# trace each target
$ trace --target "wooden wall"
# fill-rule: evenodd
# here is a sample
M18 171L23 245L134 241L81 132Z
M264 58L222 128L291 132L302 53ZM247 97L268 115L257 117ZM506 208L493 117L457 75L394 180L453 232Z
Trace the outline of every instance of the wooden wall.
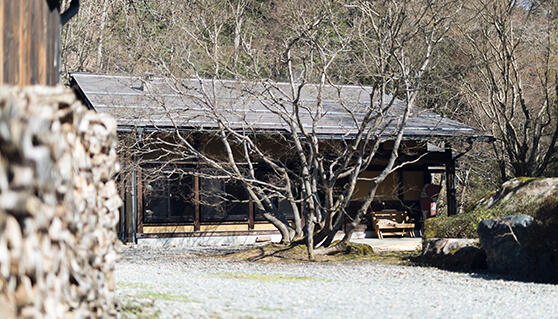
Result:
M0 40L0 83L22 86L35 84L52 85L59 83L60 49L60 16L58 0L0 0Z

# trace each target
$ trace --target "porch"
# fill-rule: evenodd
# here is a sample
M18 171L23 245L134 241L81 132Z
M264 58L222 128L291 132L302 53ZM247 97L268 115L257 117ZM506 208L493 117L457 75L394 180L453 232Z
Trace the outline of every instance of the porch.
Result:
M266 244L272 242L277 243L281 239L279 233L273 234L263 234L257 235L251 234L242 235L222 234L219 236L193 236L183 237L171 236L167 237L155 236L141 236L138 240L138 246L143 247L183 247L214 246L228 246L243 245L248 246ZM418 236L414 238L406 237L388 237L380 239L368 236L372 235L359 232L352 236L351 242L370 245L375 252L412 251L422 249L422 238ZM339 232L335 239L341 239L344 234Z

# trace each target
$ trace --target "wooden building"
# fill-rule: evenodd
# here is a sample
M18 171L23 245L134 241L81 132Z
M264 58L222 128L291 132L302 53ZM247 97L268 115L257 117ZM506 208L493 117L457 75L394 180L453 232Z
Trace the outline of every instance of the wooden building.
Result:
M123 194L125 204L122 210L120 232L123 240L145 242L165 239L165 243L202 243L249 242L260 236L278 234L274 227L257 212L242 187L233 183L205 179L193 173L203 169L203 163L186 158L165 172L165 177L157 180L147 180L148 173L167 164L161 154L152 154L138 157L129 182L129 191ZM198 144L209 152L219 152L219 144L202 135L214 126L215 122L200 103L201 88L208 88L213 103L221 105L225 120L230 125L242 130L248 127L262 135L283 134L289 129L273 110L274 106L253 93L266 86L261 83L229 81L191 80L173 81L169 79L75 73L71 75L73 88L88 107L99 112L108 113L117 119L119 132L122 136L132 134L139 146L143 138L150 134L168 132L191 132ZM473 128L425 110L418 109L412 114L405 129L403 148L412 149L410 153L400 155L400 159L414 162L391 174L380 186L376 195L374 209L407 210L418 221L422 213L420 203L422 188L431 182L432 173L446 174L449 214L455 214L455 155L450 147L452 142L490 141L491 137ZM369 88L357 86L339 86L327 96L327 87L321 101L326 109L315 129L320 141L330 141L331 145L349 140L354 132L353 121L347 117L360 115L359 107L370 104ZM237 199L234 203L222 203L220 211L207 204L211 199L203 200L205 190L217 189ZM387 155L393 146L393 128L386 127L378 135L384 141L380 147ZM373 178L382 170L386 159L379 156L360 176ZM316 102L316 85L306 85L300 103ZM369 185L367 181L359 181L352 200L356 203L366 195ZM396 120L406 105L397 99L389 114ZM269 155L274 156L286 156L280 144L269 143ZM288 91L288 84L274 83L274 90ZM179 175L172 172L178 164L183 171L189 171L193 174ZM310 125L311 118L303 115L302 125ZM434 147L433 143L443 146Z
M5 84L23 86L36 84L47 85L54 85L60 82L60 34L62 25L66 22L79 10L79 0L72 0L70 7L64 13L60 12L60 0L0 0L0 42L0 83Z

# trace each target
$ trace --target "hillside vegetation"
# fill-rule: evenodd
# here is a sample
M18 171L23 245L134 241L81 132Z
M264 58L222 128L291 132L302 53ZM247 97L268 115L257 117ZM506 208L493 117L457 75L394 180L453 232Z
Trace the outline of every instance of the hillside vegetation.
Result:
M192 77L287 81L328 82L342 84L372 84L387 80L384 76L395 69L396 59L382 66L383 75L377 72L376 58L382 54L374 37L390 38L390 32L401 32L382 25L370 24L372 17L386 17L393 8L406 8L389 23L412 17L419 17L426 12L441 17L445 31L430 54L430 66L421 80L416 104L493 134L496 139L492 144L476 143L471 150L468 145L446 140L459 152L468 150L457 172L459 205L465 206L486 192L496 190L502 182L514 177L557 176L558 106L556 94L558 86L557 69L558 30L556 1L454 0L358 1L330 0L325 1L215 0L182 1L160 0L82 0L79 16L62 29L63 74L74 72L122 73L140 75L151 74L173 77ZM425 38L427 29L410 25L399 39L389 46L409 46L420 52L425 48L411 39ZM407 93L403 83L394 76L386 83L386 90L404 97ZM411 54L404 58L410 69L420 69L420 61ZM497 214L476 210L479 216Z

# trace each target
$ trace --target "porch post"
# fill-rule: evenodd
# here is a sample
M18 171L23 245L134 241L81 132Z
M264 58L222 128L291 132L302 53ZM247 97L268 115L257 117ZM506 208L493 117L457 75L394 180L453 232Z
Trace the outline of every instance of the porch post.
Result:
M250 199L249 202L249 214L248 229L250 230L254 230L254 223L255 225L254 216L254 205L252 199Z
M200 203L199 205L200 197L200 181L199 172L197 169L196 172L194 179L195 183L194 182L195 192L194 194L195 198L195 210L194 227L194 231L200 231L201 227L200 220Z
M455 162L452 157L452 151L450 147L447 147L445 151L447 155L449 152L449 161L445 163L446 173L446 182L447 198L448 216L456 215L457 211L456 195L455 174Z
M138 235L143 233L143 187L142 170L141 166L139 166L137 172L137 198L136 196L137 204L137 231Z
M127 223L126 216L127 218L127 216L126 193L124 183L125 185L125 181L121 184L120 191L120 196L123 201L123 202L120 208L120 216L118 226L118 236L121 241L126 242L128 241L128 231L126 227Z
M132 200L131 225L132 241L135 245L136 243L136 221L137 215L136 217L137 211L137 193L136 184L137 180L136 173L136 169L132 170L131 179L131 197L132 195L131 202Z

